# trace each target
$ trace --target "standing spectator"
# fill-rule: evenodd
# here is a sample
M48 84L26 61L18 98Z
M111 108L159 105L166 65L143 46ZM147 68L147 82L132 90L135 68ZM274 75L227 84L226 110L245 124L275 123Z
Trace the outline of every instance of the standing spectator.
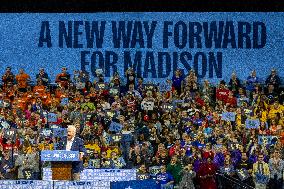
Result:
M179 96L182 92L183 80L182 72L180 70L176 70L173 77L172 78L172 86L175 91L177 91L177 93Z
M62 72L57 75L56 78L56 84L57 82L59 86L64 88L67 89L69 85L69 84L71 81L71 77L69 73L68 74L67 69L68 68L64 67L62 68Z
M11 154L8 150L5 150L3 153L3 157L1 158L0 171L0 178L2 179L6 179L11 180L15 179L14 174L14 169L15 171L12 159Z
M272 189L277 188L282 189L283 181L282 176L283 178L284 162L280 156L280 152L277 150L275 150L272 157L269 161L270 175L271 180L270 181L269 188Z
M277 74L276 70L274 68L273 70L272 68L271 73L268 77L267 76L266 83L267 86L272 85L274 86L274 89L277 93L279 88L280 83L280 79L278 75Z
M19 91L21 92L25 92L27 91L28 81L29 83L31 79L30 77L26 72L25 74L24 69L20 69L19 72L18 76L17 74L16 76L16 80L18 88Z
M13 85L15 80L15 76L14 75L11 71L11 67L7 67L6 70L6 71L2 77L3 87L4 91L8 85L8 84L12 84Z
M228 89L226 86L226 82L223 80L221 81L220 82L219 86L216 90L216 100L224 102L226 102L228 96L230 91Z
M114 151L112 151L111 154L110 163L111 161L111 168L118 169L119 169L123 168L126 164L122 156L118 156L116 152Z
M226 106L235 107L237 106L237 98L233 96L233 92L230 91L228 96L225 102L226 104Z
M174 179L172 175L166 171L166 167L167 166L163 165L161 167L161 172L157 174L156 179L156 181L158 185L157 189L168 189L172 188L173 182L174 184Z
M24 171L27 170L34 174L37 171L38 167L38 157L37 159L33 159L35 158L34 154L32 154L29 152L27 151L29 150L28 146L22 146L21 151L20 149L19 154L15 162L15 167L17 168L18 172L18 179L25 179L25 178L24 175ZM30 179L31 178L26 178L26 179Z
M167 172L168 172L173 176L175 185L178 185L181 179L180 172L182 171L182 167L180 163L177 162L177 157L175 156L173 156L171 160L170 164L168 164L167 168Z
M212 105L214 100L212 99L213 97L213 88L209 82L208 80L204 80L204 81L201 92L202 96L202 97L206 103L210 103L208 104Z
M133 69L133 68L130 67L129 70L128 68L125 74L127 80L126 83L126 87L127 91L129 89L129 85L131 84L135 85L136 74L135 73Z
M237 94L240 87L241 87L241 83L235 72L233 72L231 78L229 82L229 88L233 93L235 95Z
M150 175L145 164L142 164L137 171L137 179L139 180L143 180L151 178L150 177Z
M44 68L40 68L39 72L40 73L36 74L36 79L37 81L41 80L43 85L46 86L47 86L49 82L49 78L47 73L45 72Z
M263 161L264 157L263 154L260 154L258 157L258 158L257 162L253 164L253 176L256 188L257 189L266 189L267 182L262 182L255 177L263 177L267 179L267 181L268 181L270 174L269 165Z
M234 176L235 172L234 167L232 164L231 159L229 155L227 155L225 159L224 166L223 165L220 169L220 172L226 177L227 177L231 178L230 177ZM229 182L230 181L226 179L222 179L222 187L226 188L230 188L230 184L231 185L233 184Z
M202 165L200 166L198 171L197 174L199 178L200 189L217 189L217 185L215 177L216 177L216 173L217 169L216 165L213 163L211 157L209 157L206 162L202 163Z
M83 92L83 90L85 87L87 81L87 77L86 73L83 73L85 72L79 70L75 70L74 73L74 78L73 80L77 90L78 90L82 92Z
M243 176L241 175L242 177L240 178L242 182L243 182L248 185L253 186L253 183L251 175L253 166L248 160L248 158L245 152L242 153L242 158L240 162L238 164L236 168L238 173L239 172L241 171L243 172Z
M254 91L256 86L260 83L260 81L259 77L256 76L256 72L254 69L251 73L251 75L247 77L246 84L246 90L249 97L251 97L250 93L251 94Z
M179 189L195 189L194 183L193 182L193 178L195 178L196 174L194 170L193 171L193 166L192 164L188 164L188 165L184 167L180 174L181 174L182 178L179 185Z

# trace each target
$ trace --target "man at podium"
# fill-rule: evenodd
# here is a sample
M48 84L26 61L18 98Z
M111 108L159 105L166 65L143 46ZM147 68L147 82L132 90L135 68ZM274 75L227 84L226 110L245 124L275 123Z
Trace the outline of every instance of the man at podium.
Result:
M86 149L84 147L84 142L81 138L77 137L76 136L76 127L72 125L69 125L67 129L67 138L64 138L63 141L63 150L72 151L79 151L79 157L80 161L76 161L72 162L72 180L80 180L80 172L83 171L83 157L86 153Z

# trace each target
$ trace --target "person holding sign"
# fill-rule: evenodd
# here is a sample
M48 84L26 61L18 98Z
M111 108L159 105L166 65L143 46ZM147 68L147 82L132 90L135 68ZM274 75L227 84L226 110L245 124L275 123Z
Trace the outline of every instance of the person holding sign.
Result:
M156 179L157 184L158 184L157 188L160 189L166 189L171 188L172 184L173 186L174 180L174 179L172 175L166 171L166 167L167 166L163 165L161 167L161 172L157 174Z
M266 189L266 186L269 179L270 174L269 165L263 161L264 157L263 154L261 154L258 156L258 160L257 162L253 164L253 176L256 188L257 189Z
M67 137L65 140L64 146L63 148L64 150L73 151L79 151L80 153L80 157L79 155L80 161L72 162L72 180L80 180L80 172L83 171L83 156L86 155L86 150L84 146L84 141L80 138L75 136L76 134L76 127L72 125L69 125L67 129Z
M253 183L251 175L253 166L249 161L246 153L244 152L242 152L242 155L240 163L239 161L236 167L237 171L237 174L240 180L244 183L251 186L253 185Z

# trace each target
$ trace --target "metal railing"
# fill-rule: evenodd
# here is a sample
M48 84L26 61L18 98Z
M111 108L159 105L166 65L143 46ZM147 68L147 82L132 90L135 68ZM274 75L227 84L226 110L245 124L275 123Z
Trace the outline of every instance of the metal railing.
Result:
M254 187L243 182L239 179L223 174L219 172L217 172L216 175L218 183L218 188L221 189L227 189L226 185L227 186L230 186L231 189L254 189Z

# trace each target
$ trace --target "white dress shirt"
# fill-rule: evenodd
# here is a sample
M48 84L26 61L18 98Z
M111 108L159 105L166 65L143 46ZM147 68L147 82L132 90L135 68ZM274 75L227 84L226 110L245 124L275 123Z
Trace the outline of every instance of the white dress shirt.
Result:
M74 137L70 140L67 139L66 149L67 151L71 151L71 148L75 137Z

